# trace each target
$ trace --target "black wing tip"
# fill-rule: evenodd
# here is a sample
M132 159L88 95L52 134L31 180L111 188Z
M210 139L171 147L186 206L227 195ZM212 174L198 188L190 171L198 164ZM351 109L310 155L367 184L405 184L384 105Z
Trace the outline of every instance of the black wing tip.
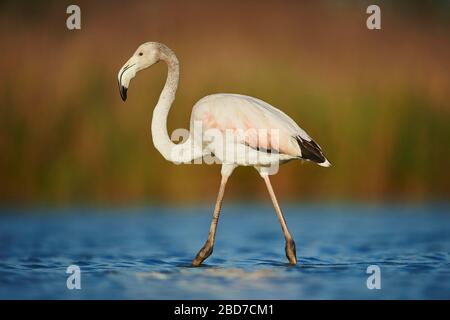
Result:
M300 147L301 151L301 158L303 159L312 161L318 163L319 165L326 166L330 166L330 164L322 152L320 147L312 140L309 141L297 135L296 139Z

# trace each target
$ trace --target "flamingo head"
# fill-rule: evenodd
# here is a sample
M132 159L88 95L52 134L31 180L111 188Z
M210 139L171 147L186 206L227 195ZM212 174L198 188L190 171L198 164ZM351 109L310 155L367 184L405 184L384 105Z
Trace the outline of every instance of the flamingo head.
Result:
M124 65L120 70L118 74L118 79L119 91L122 99L124 102L127 98L127 92L131 79L133 79L138 72L147 68L158 62L160 59L160 48L161 44L154 42L148 42L139 46L135 52L131 57Z

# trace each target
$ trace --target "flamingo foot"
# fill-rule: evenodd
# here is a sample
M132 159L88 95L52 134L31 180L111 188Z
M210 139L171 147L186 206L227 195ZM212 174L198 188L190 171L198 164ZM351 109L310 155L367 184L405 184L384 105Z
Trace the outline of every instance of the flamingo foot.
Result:
M197 254L195 258L192 262L193 267L197 267L201 265L203 261L209 257L212 253L213 251L213 247L208 241L200 250Z
M291 239L287 240L286 241L285 249L286 255L287 259L288 258L290 266L291 265L295 265L297 264L296 249L295 242Z

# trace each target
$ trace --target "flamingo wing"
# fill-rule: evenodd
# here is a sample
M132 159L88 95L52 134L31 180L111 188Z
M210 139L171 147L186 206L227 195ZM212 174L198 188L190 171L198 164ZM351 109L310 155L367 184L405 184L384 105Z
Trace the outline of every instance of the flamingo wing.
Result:
M215 129L220 131L238 135L238 132L245 132L244 136L237 137L237 141L259 151L266 152L275 152L286 156L290 158L300 158L313 161L323 166L328 166L329 162L325 158L319 145L313 141L311 137L292 119L282 111L259 99L249 96L234 94L215 94L202 98L194 107L191 119L191 127L194 121L201 121L204 130ZM278 136L275 143L273 137L274 133Z

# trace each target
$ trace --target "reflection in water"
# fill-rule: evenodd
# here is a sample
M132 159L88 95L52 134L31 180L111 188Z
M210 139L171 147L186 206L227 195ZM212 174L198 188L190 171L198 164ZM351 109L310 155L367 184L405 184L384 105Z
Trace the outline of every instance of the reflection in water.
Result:
M284 253L284 242L275 216L268 207L242 210L238 207L225 209L219 226L215 251L202 267L192 268L190 262L203 242L210 218L208 210L195 210L196 214L166 209L164 214L148 208L132 214L107 214L100 210L81 215L77 209L64 214L24 215L9 210L0 216L0 298L52 298L75 299L83 298L196 299L248 299L385 298L450 298L450 213L447 206L433 207L347 207L318 206L286 208L287 220L297 243L299 262L298 266L288 266ZM82 290L67 290L65 283L67 278L66 269L71 263L80 266L82 273ZM382 274L382 290L368 290L366 286L366 268L373 263L380 266Z

